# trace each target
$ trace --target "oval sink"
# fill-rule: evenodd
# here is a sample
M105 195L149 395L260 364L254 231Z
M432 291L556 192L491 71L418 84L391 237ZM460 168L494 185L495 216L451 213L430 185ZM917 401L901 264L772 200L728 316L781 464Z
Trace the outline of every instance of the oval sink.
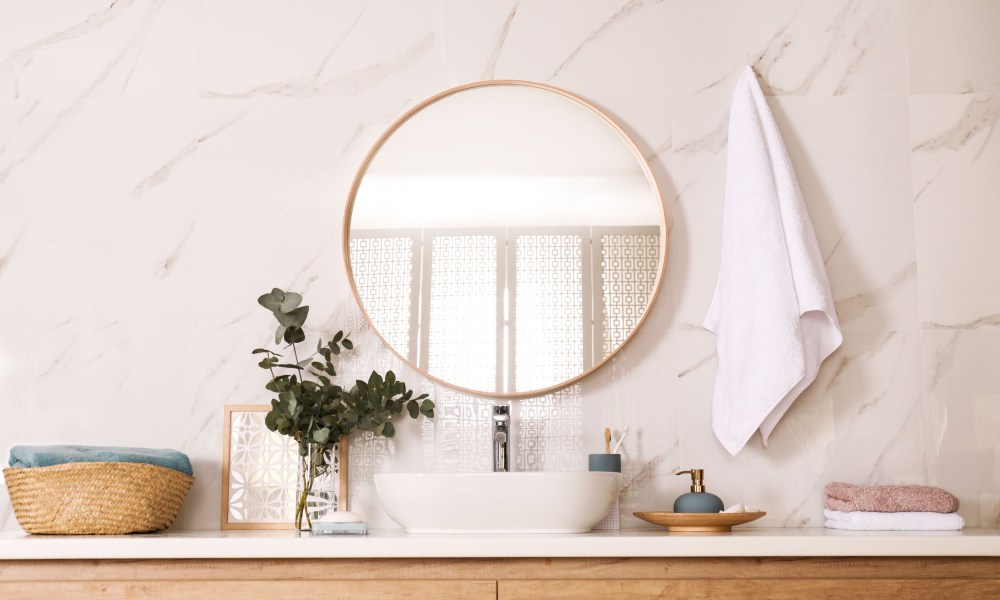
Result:
M388 515L410 533L586 533L605 516L619 494L621 487L621 473L580 471L572 472L461 473L387 473L374 475L379 499Z

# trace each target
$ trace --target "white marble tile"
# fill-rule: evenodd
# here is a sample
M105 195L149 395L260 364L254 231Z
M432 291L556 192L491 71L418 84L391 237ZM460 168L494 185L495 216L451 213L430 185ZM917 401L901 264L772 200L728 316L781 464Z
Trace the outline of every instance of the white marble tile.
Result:
M775 0L767 2L746 2L739 0L671 0L670 19L671 89L674 96L729 96L743 65L752 65L760 76L766 94L782 96L813 95L873 95L906 93L906 62L903 6L901 0L841 0L822 2L800 2L796 0Z
M133 97L177 99L194 97L196 81L199 4L196 0L179 0L168 2L141 0L111 3L82 2L65 4L54 10L53 3L33 3L11 8L14 13L0 23L0 55L7 66L0 70L0 107L10 98L65 103L66 107L85 99L119 97Z
M795 167L830 279L837 313L843 329L857 331L912 331L917 329L917 302L912 205L907 184L908 170L906 103L902 97L871 98L777 98L770 103Z
M909 91L915 94L1000 92L1000 39L996 34L1000 27L1000 4L993 0L906 0Z
M728 99L711 99L673 98L671 102L672 128L672 147L666 159L674 196L668 207L672 224L667 266L666 285L677 293L677 326L682 330L699 329L712 297L717 277L720 257L722 210L725 187L726 148L728 131Z
M341 218L351 181L366 151L388 124L413 103L453 85L488 77L544 81L582 96L618 119L650 160L661 187L671 226L666 281L644 329L609 363L562 394L515 404L526 440L515 452L523 468L578 469L606 426L631 428L624 446L626 488L620 506L623 527L643 526L631 512L668 509L687 484L671 472L684 465L708 468L708 486L728 501L744 499L772 510L764 524L818 526L822 485L833 478L862 483L923 482L955 487L969 522L995 523L998 512L994 395L988 359L996 353L994 332L924 332L922 375L917 337L917 274L923 327L991 329L1000 310L1000 286L992 274L997 109L993 95L905 97L909 38L911 89L923 92L995 91L996 52L981 32L996 12L988 2L870 0L738 2L734 0L635 0L466 3L447 0L270 3L188 0L100 3L65 2L0 4L0 290L0 398L13 419L0 420L0 439L10 444L57 441L176 447L192 456L198 479L176 527L211 528L219 525L222 407L228 403L265 403L269 398L250 350L269 339L271 319L254 301L273 285L303 291L312 308L311 331L352 331L359 352L341 364L345 380L392 368L411 387L430 393L440 406L435 421L401 421L394 441L358 436L351 441L351 505L380 528L394 525L378 504L372 477L378 471L487 469L490 398L468 397L421 377L381 344L354 303L342 264ZM738 458L730 458L714 440L709 424L715 338L698 327L715 285L725 170L727 113L734 73L747 61L757 63L800 179L828 266L847 340L778 427L767 450L754 441ZM17 528L0 490L0 530ZM980 19L965 38L955 32L971 14Z
M440 3L441 47L450 79L459 82L481 79L525 79L543 82L568 89L595 101L617 98L664 98L669 96L667 30L668 6L666 0L609 0L589 4L584 11L575 0L548 0L544 2L497 2L487 9L480 5L451 0Z
M912 173L920 295L920 319L923 327L930 329L968 329L1000 327L1000 276L995 259L1000 250L1000 241L996 234L996 224L1000 218L1000 205L997 201L997 190L1000 186L1000 136L995 135L1000 116L1000 95L975 95L963 96L916 96L909 98L912 144Z
M341 250L343 212L354 172L371 143L404 106L397 102L361 102L350 99L306 100L262 99L255 101L207 101L199 113L201 134L197 152L199 208L198 227L190 243L201 259L195 267L207 300L197 316L203 326L216 328L247 316L257 295L275 286L309 292L335 293L338 299L349 300ZM342 118L350 112L352 119Z
M287 4L262 1L207 0L203 3L201 22L200 79L202 98L249 98L275 96L297 98L388 97L421 99L449 86L442 77L433 4L428 0L356 1L331 3L317 0Z
M1000 376L996 368L996 358L1000 352L1000 333L993 331L926 331L922 335L925 398L927 406L927 426L929 483L943 487L958 496L960 503L959 512L969 526L996 527L1000 520L1000 492L996 482L1000 476L1000 439L996 434L1000 426Z

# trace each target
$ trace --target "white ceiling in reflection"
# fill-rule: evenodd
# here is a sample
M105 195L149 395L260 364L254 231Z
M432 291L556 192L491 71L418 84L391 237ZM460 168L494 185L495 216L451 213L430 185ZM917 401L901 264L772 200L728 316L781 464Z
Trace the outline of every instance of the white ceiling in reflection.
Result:
M370 164L356 198L351 227L362 229L413 227L600 225L658 225L661 220L659 200L633 150L611 124L581 103L544 89L522 86L491 86L466 89L426 106L393 133Z

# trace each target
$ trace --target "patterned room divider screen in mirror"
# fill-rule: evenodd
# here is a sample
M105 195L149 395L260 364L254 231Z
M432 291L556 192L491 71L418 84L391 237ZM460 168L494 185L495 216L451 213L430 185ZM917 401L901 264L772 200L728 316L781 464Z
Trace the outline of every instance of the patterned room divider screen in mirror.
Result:
M635 144L609 116L582 99L551 86L521 81L488 81L461 86L425 100L399 118L373 146L355 178L345 213L344 254L356 299L376 332L398 355L432 379L463 391L494 397L525 397L543 394L572 383L603 364L625 344L643 322L661 286L667 242L666 220L660 193L648 165Z

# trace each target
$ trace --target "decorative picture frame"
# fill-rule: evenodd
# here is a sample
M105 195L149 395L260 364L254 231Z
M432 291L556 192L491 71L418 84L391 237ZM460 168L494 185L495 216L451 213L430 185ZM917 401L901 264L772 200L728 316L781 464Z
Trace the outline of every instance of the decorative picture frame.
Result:
M296 482L299 456L296 442L290 437L268 430L264 424L264 416L271 409L271 405L225 405L224 410L221 515L221 530L294 529ZM339 443L336 448L339 509L346 510L348 502L348 443Z

